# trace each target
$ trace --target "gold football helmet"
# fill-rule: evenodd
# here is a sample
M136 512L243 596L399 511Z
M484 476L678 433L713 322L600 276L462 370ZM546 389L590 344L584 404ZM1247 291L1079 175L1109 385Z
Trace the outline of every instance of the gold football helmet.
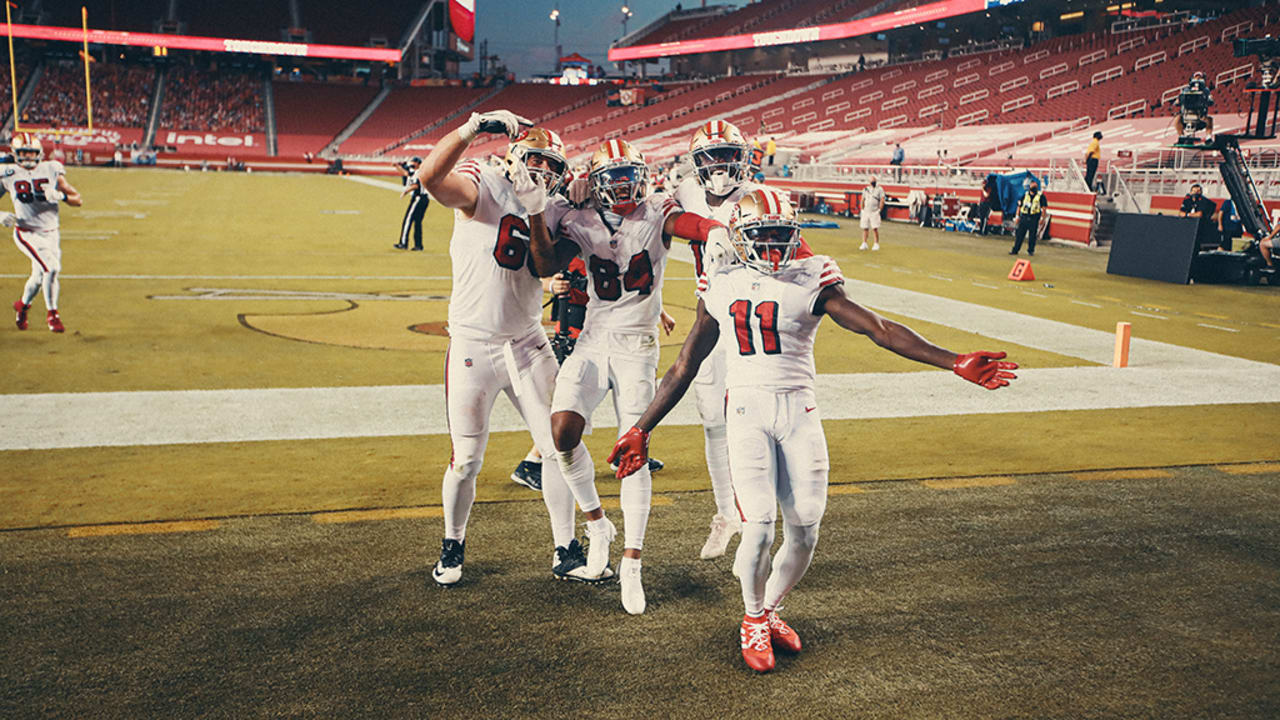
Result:
M15 135L12 140L11 148L16 162L22 167L30 170L35 168L43 158L43 149L40 141L34 134L23 132Z
M613 139L605 142L596 150L591 159L589 179L591 193L600 207L625 216L636 208L649 193L649 177L647 164L641 152L625 140Z
M699 127L690 142L690 153L695 166L698 181L706 191L721 197L727 195L746 181L749 172L750 148L745 138L736 126L725 121L712 120Z
M788 266L793 260L800 245L800 228L795 211L784 192L762 187L747 194L736 203L732 211L729 226L730 240L738 257L744 264L765 274L776 274Z
M511 142L503 159L510 180L510 168L517 163L526 164L531 176L542 182L549 196L559 192L566 182L567 172L567 162L564 152L564 145L556 132L538 127L533 127L524 131Z

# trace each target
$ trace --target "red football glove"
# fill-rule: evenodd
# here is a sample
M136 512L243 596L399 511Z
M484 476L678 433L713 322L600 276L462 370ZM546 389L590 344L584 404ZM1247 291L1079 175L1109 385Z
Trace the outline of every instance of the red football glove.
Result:
M610 464L617 462L618 466L616 477L622 479L648 464L648 456L649 434L633 426L619 438L607 459Z
M954 373L967 380L991 390L1008 385L1008 380L1015 379L1016 375L1009 371L1019 368L1015 362L999 362L1006 356L1006 352L979 351L958 356L953 366Z

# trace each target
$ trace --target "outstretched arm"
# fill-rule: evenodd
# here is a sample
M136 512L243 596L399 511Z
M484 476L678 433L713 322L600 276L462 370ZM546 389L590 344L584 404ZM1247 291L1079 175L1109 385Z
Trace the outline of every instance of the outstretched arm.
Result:
M59 175L56 186L57 190L63 194L63 198L68 205L76 207L83 206L82 198L79 192L66 180L65 176Z
M649 434L685 394L702 363L714 348L719 336L719 326L706 310L704 303L700 299L694 324L675 362L663 377L655 396L636 424L623 435L615 445L608 459L612 463L616 461L619 466L616 476L620 479L640 469L647 461Z
M504 133L513 139L518 135L522 125L531 125L531 121L506 111L496 111L482 114L474 113L463 126L451 132L435 145L416 173L415 178L430 195L447 207L460 210L469 217L473 215L478 198L478 190L473 182L452 172L458 161L469 145L479 133Z
M932 344L907 326L882 317L850 300L839 285L829 285L821 291L815 304L814 313L827 313L842 327L870 338L878 345L909 359L953 371L962 378L991 389L1008 385L1008 381L1017 377L1010 371L1018 368L1014 362L1000 362L1006 355L1002 352L997 353L982 351L961 355Z

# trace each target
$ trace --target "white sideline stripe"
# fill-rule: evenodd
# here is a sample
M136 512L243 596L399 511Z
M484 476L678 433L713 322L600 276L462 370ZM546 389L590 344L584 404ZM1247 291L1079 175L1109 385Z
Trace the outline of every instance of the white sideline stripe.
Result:
M0 450L12 450L297 440L447 434L443 385L369 387L0 395ZM1012 386L990 393L942 371L824 375L817 380L821 411L825 420L865 419L1249 403L1280 402L1280 367L1260 364L1265 368L1213 367L1179 369L1087 367L1022 370ZM524 431L524 424L504 395L499 397L492 416L491 431ZM696 426L700 421L690 392L663 424ZM591 419L598 429L617 426L606 402ZM591 444L602 451L614 435L601 431ZM735 412L731 392L728 412Z
M358 175L343 175L342 177L347 180L385 189L395 190L397 192L403 191L404 185L374 178Z

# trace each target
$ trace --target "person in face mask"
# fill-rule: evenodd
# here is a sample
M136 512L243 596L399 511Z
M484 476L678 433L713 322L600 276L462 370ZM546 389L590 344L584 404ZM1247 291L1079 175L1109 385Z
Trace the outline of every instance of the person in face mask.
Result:
M869 232L874 232L874 241L870 249L877 252L880 248L879 239L880 241L879 231L881 220L881 214L885 201L884 189L879 186L876 178L872 177L868 185L863 189L861 197L860 224L862 231L862 243L859 250L868 250L867 243Z
M1185 195L1180 208L1180 216L1185 217L1193 217L1199 220L1197 235L1197 239L1200 246L1213 244L1214 216L1218 206L1211 200L1205 197L1199 184L1195 184L1191 188L1189 193Z
M1047 208L1047 201L1041 192L1037 181L1032 179L1027 190L1018 205L1016 233L1014 245L1009 254L1018 255L1024 240L1028 239L1028 255L1034 255L1037 237L1042 214Z

